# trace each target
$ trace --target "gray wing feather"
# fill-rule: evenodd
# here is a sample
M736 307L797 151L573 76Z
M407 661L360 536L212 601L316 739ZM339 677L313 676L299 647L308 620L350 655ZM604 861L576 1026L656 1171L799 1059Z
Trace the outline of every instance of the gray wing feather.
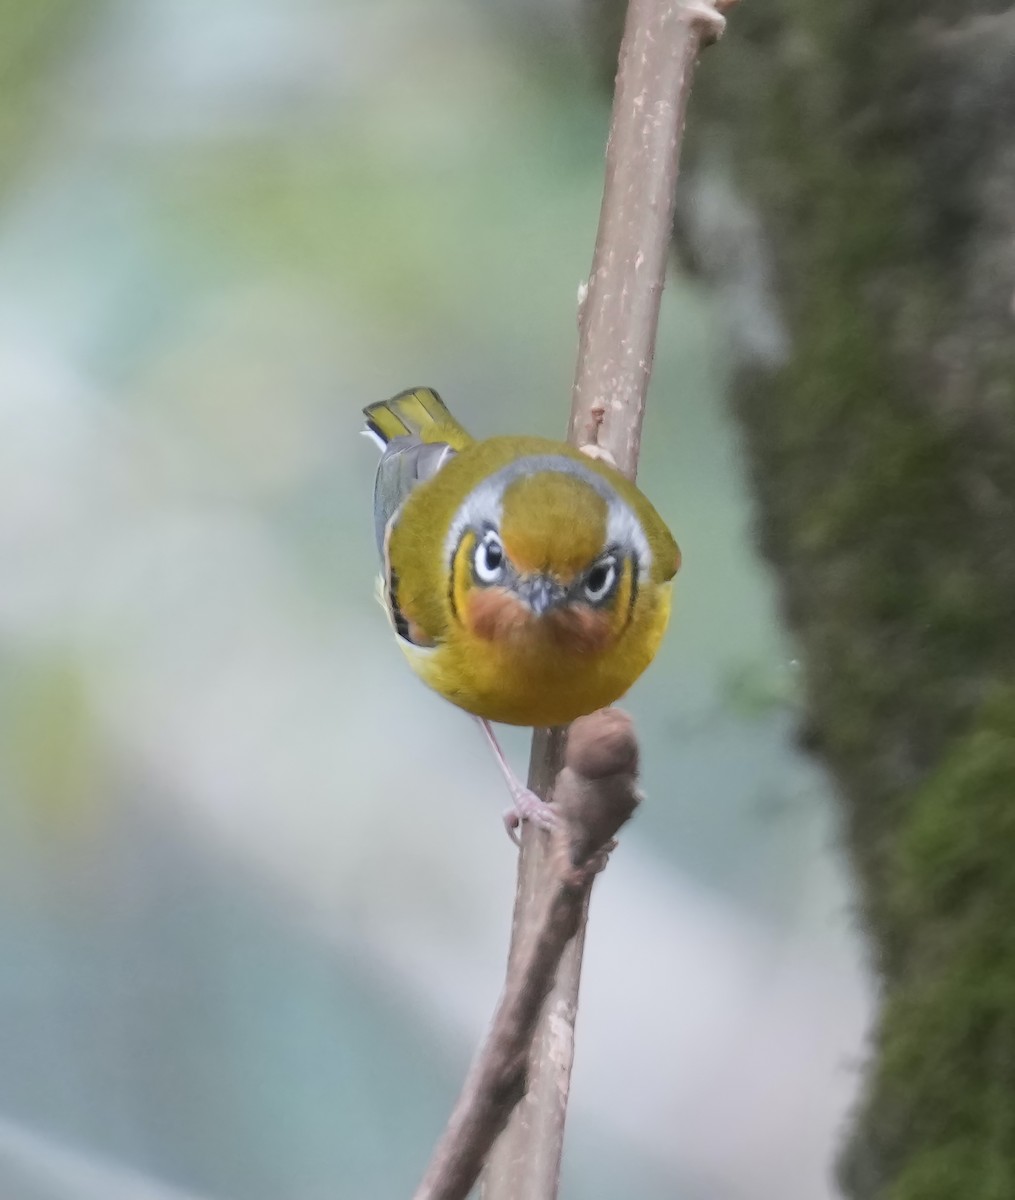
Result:
M450 445L443 443L423 443L413 436L392 439L383 451L376 474L374 492L374 511L375 533L379 552L383 555L385 534L389 522L415 487L433 477L455 452Z

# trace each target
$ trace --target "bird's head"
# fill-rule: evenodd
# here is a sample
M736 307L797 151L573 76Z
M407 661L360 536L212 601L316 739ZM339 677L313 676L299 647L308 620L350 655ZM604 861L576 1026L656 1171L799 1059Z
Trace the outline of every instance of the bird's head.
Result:
M641 589L649 583L653 552L641 519L606 478L582 463L560 455L524 458L503 469L474 489L457 513L448 536L451 566L450 597L459 618L479 637L489 641L536 647L551 642L586 653L602 652L619 639L633 618Z

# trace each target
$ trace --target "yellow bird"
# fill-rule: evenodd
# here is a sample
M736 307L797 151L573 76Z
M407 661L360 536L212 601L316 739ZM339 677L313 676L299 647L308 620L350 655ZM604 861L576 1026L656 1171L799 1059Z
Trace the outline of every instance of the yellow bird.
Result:
M434 390L419 387L366 407L367 432L382 449L374 490L375 533L383 564L382 598L399 643L415 673L437 693L479 719L508 782L519 818L552 824L546 805L515 778L498 745L489 722L529 726L559 726L614 702L625 693L655 657L669 619L671 582L680 564L680 552L668 528L645 496L615 469L561 442L534 437L505 436L476 441L457 423Z

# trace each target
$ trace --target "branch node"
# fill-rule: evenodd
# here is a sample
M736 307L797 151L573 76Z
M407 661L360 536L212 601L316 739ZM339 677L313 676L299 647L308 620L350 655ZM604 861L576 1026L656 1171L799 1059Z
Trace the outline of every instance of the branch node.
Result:
M605 462L616 469L617 464L615 459L608 449L597 444L597 443L588 442L578 447L579 451L592 459Z
M637 785L638 747L630 717L617 709L603 709L575 721L569 730L564 765L552 789L554 808L561 820L552 836L555 854L564 854L568 863L590 879L603 867L617 832L633 814L641 798Z
M719 40L725 30L726 24L724 13L735 4L737 0L686 0L681 9L681 17L700 33L702 46L710 45Z

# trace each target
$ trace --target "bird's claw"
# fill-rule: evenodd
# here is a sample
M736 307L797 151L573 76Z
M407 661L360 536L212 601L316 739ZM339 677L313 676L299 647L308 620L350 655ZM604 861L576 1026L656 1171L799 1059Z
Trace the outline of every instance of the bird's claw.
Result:
M520 846L519 829L523 821L529 821L538 828L550 830L557 826L558 818L549 804L529 789L521 789L512 792L513 806L504 813L503 819L508 835L515 844Z

